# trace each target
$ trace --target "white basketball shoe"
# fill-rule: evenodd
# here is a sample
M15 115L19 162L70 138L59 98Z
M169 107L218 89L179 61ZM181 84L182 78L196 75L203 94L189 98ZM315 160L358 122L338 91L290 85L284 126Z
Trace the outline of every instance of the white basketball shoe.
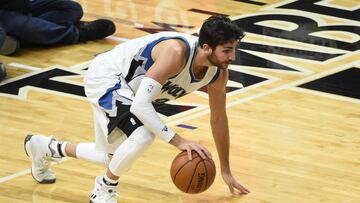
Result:
M54 142L58 142L53 138L40 135L27 135L24 141L24 146L26 154L31 158L32 162L31 173L33 178L38 182L44 184L48 184L53 183L57 180L54 173L50 167L52 161L57 161L61 159L61 157L55 155L55 149L53 149L49 146Z
M104 183L102 175L98 177L96 177L95 181L95 185L93 190L90 196L90 203L117 203L117 186L110 186Z

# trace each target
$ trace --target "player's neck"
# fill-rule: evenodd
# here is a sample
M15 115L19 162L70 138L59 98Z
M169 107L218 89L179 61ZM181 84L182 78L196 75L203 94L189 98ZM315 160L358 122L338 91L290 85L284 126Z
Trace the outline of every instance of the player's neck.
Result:
M206 69L212 65L208 59L207 55L204 52L200 47L197 47L196 53L194 57L195 57L193 65L193 69L195 70L199 70Z

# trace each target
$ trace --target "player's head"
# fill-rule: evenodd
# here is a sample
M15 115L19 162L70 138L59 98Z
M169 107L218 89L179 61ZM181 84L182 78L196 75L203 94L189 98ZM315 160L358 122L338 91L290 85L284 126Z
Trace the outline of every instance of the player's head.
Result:
M244 34L242 30L234 23L227 17L220 15L214 15L216 16L212 16L206 20L205 21L202 26L200 30L199 37L199 44L201 48L204 44L208 44L212 49L214 49L219 45L236 40L237 41L244 37Z
M244 36L243 31L234 23L227 17L218 15L209 17L205 22L204 22L200 30L199 37L199 46L204 50L209 62L213 65L222 68L226 68L235 58L236 48L238 43Z

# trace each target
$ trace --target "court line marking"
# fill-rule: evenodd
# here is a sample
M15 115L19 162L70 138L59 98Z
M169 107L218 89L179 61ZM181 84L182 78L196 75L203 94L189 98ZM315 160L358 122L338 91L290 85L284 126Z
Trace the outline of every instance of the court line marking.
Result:
M254 99L269 95L273 93L277 92L281 90L291 90L297 86L310 81L314 80L339 71L347 69L353 66L359 66L360 62L354 61L356 62L349 63L327 71L321 72L317 74L311 75L305 78L273 88L268 90L251 96L236 100L227 104L226 107L227 108L243 103L250 101ZM191 116L188 116L184 118L180 118L175 120L175 121L165 123L169 126L176 126L176 125L210 113L210 111L209 107L205 107L203 112L196 113ZM26 175L30 173L30 169L26 169L21 171L20 171L11 175L5 176L0 178L0 184L18 177ZM70 159L70 157L59 162L63 162Z
M286 0L280 2L269 5L266 5L260 8L258 13L260 13L260 11L267 12L265 11L270 11L277 12L277 14L286 13L286 12L291 15L291 13L292 13L299 16L308 16L312 18L324 18L343 21L345 24L345 22L350 23L359 23L359 22L355 20L338 17L329 15L316 13L308 11L298 10L291 9L287 8L278 8L280 7L294 2L298 0ZM233 18L237 18L245 16L246 15L240 15L236 16L233 16ZM330 6L330 8L333 7L335 6ZM322 3L322 1L318 2L321 3ZM350 9L346 9L344 10L348 10ZM326 7L328 6L323 5ZM317 4L319 3L314 3Z
M360 100L355 98L349 97L344 96L340 95L333 94L310 89L298 87L293 87L289 89L303 94L307 94L324 97L327 98L333 99L341 101L349 102L353 103L360 104Z
M320 45L305 43L307 42L292 41L294 40L285 39L272 36L258 34L256 33L247 32L245 37L243 38L242 42L246 42L251 43L264 45L271 46L275 46L275 47L280 45L282 48L297 49L307 51L314 51L319 53L338 54L346 54L351 53L351 51L334 48L330 47L325 47ZM264 40L259 43L259 42L259 38Z
M310 61L314 64L319 63L317 64L322 64L322 62L320 61L311 60L305 59L301 59L289 56L285 56L274 53L268 53L264 52L256 51L241 49L241 51L248 53L248 54L256 56L260 58L265 59L268 61L277 63L295 70L297 71L282 70L280 69L272 69L272 70L277 72L281 71L285 72L290 72L294 74L308 75L313 74L313 71L307 69L295 63L293 63L296 61ZM293 60L294 62L292 62L288 62L287 60L292 58Z
M334 8L350 11L354 11L360 8L360 5L348 6L343 5L335 4L332 3L333 0L322 0L324 1L316 2L314 4L323 6L325 7Z
M76 71L82 74L83 76L84 74L86 71L83 69L87 68L88 68L88 67L93 60L92 58L91 60L85 61L78 64L76 64L72 66L68 67L68 69Z
M11 63L7 65L12 66L14 67L28 70L35 71L41 70L43 68L40 68L36 67L23 64L15 63Z
M106 39L110 39L115 41L124 42L128 41L130 39L127 38L119 37L111 35L111 36L106 37Z
M4 93L0 93L0 97L4 97L22 100L27 100L27 97L29 90L35 89L36 90L42 92L54 94L72 98L79 99L84 101L88 101L89 100L85 97L71 94L45 89L38 87L36 87L29 85L22 87L19 90L17 95L11 95ZM41 69L40 70L31 72L17 77L8 79L3 81L1 85L3 85L35 75L54 69L59 69L78 74L74 76L78 77L83 76L83 71L79 70L77 66L75 67L78 69L69 69L62 66L56 65L47 68ZM77 85L81 86L83 85L79 82L66 80L66 76L57 76L49 79L52 80L55 78L54 81L60 81L65 83ZM62 78L65 77L65 79Z
M19 177L26 175L31 173L31 168L27 168L27 169L20 171L14 174L3 177L0 178L0 183L3 183L16 178ZM52 166L63 162L68 160L71 158L66 157L64 158L60 161L51 163Z
M15 178L29 174L30 174L31 170L30 168L23 170L18 172L14 174L3 177L0 178L0 183L3 183L7 181L11 180Z
M82 77L83 79L84 75L74 75L70 76L56 76L51 78L51 80L64 83L69 84L80 86L84 86L84 83ZM72 79L80 79L78 78L82 79L81 81L75 80Z

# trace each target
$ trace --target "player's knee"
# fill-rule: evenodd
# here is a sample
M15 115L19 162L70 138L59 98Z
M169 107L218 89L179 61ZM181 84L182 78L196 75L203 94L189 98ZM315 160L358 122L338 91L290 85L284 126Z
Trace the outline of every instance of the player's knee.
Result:
M71 14L72 17L74 21L76 21L80 20L83 16L83 9L81 5L77 2L73 1L69 1L68 3L69 14Z
M142 143L144 145L148 146L152 144L155 138L156 137L152 134L148 134L144 139Z
M155 138L153 134L143 126L142 126L133 131L129 138L122 143L116 150L109 164L109 169L114 175L119 176L130 169L134 161L142 155L145 151L151 144Z
M134 136L136 143L142 146L146 147L152 144L155 138L155 135L153 134L147 129L143 126L135 130L129 137Z

